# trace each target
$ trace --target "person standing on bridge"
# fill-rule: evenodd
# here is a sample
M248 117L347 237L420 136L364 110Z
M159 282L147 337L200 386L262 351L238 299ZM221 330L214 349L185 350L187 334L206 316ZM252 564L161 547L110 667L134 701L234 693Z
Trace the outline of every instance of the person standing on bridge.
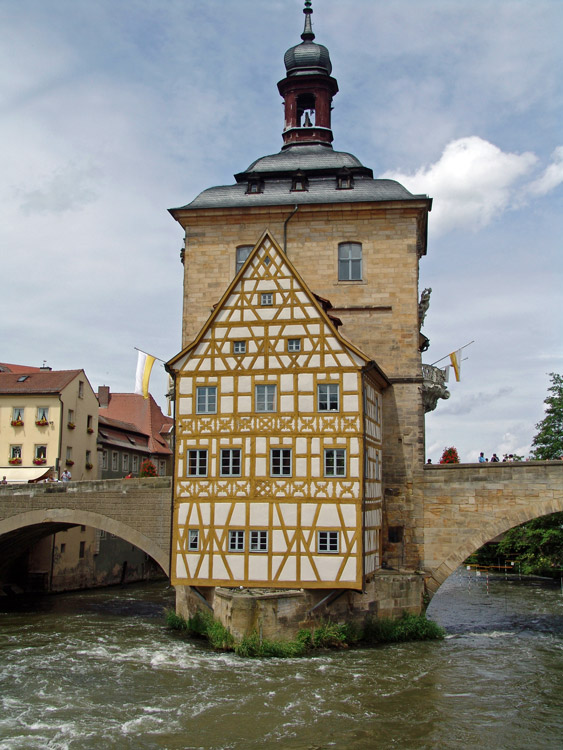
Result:
M483 463L487 461L486 460L484 456L484 452L481 452L479 456L478 461L479 463Z
M62 481L65 482L69 482L71 479L71 474L69 470L67 469L65 469L62 474L61 477Z
M493 456L491 458L491 462L500 462L500 460L495 452L494 454L493 452Z

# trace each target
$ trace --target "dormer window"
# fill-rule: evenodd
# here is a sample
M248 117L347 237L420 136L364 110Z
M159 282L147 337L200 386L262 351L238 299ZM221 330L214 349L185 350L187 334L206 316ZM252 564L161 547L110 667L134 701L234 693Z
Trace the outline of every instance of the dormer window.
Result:
M337 181L337 190L353 189L354 186L353 177L350 171L346 169L342 169L338 174L336 179Z
M263 192L264 186L264 181L259 177L254 175L250 175L248 181L247 187L246 194L259 194Z
M292 177L292 184L291 191L293 192L308 191L308 180L306 176L303 172L299 171Z

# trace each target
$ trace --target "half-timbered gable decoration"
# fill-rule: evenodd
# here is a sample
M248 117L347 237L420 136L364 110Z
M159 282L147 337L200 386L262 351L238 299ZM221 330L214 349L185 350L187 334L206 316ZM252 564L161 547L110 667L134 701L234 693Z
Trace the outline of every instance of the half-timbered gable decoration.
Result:
M340 335L323 302L312 293L271 235L266 231L252 251L193 343L168 363L176 379L176 467L172 581L174 585L333 588L361 589L366 576L380 566L382 501L381 480L381 391L388 383L376 364Z

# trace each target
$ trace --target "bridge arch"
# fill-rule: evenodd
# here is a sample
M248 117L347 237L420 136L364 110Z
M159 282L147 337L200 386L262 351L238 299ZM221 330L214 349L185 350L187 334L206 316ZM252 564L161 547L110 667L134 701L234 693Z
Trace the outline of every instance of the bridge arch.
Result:
M533 519L563 511L563 461L514 464L472 465L446 467L426 474L424 490L424 548L425 568L428 572L427 585L430 595L434 594L442 584L468 556L492 539L514 527Z
M55 525L59 527L67 525L86 525L115 535L136 546L157 562L168 577L169 573L169 556L167 551L162 549L157 543L137 530L119 520L113 519L100 513L82 509L60 508L52 509L36 509L16 514L0 521L0 546L3 536L30 527ZM46 529L46 533L52 533Z

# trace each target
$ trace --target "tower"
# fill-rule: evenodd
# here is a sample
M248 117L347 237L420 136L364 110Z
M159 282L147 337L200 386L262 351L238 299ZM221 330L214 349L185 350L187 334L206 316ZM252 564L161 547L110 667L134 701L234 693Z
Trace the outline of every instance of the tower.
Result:
M179 554L176 586L259 585L249 572L254 559L249 545L267 531L266 546L279 530L289 548L294 542L282 528L301 526L299 542L308 562L296 552L294 580L289 573L282 586L362 590L386 564L413 569L418 567L415 478L424 461L424 415L418 280L418 262L426 250L427 217L432 203L428 196L412 194L394 180L379 179L352 154L332 149L331 101L338 90L327 48L314 42L311 1L305 0L303 40L284 54L286 76L277 85L284 102L283 144L280 152L259 158L235 177L235 184L206 189L187 205L169 211L185 230L183 350L168 363L176 381L177 476L174 554ZM203 537L217 555L221 576L201 574L213 560L209 545L189 570L190 543L201 545ZM349 490L345 481L354 481L354 532L337 506ZM221 492L231 503L220 524L210 521ZM263 584L275 588L282 585L273 560ZM277 417L264 420L263 407L269 397ZM284 456L288 461L287 484L279 483ZM316 509L304 524L303 506L316 504ZM258 505L263 506L258 528L252 522ZM288 515L284 518L272 507L281 501ZM316 573L304 578L300 573L309 563ZM245 511L236 508L236 497L245 497ZM339 416L326 419L327 402ZM333 539L335 547L329 552L319 547ZM234 463L237 473L234 485L228 477ZM293 555L268 548L263 553ZM339 537L320 537L332 529ZM318 521L325 509L328 522ZM336 442L347 433L346 445ZM348 558L341 556L346 541Z

